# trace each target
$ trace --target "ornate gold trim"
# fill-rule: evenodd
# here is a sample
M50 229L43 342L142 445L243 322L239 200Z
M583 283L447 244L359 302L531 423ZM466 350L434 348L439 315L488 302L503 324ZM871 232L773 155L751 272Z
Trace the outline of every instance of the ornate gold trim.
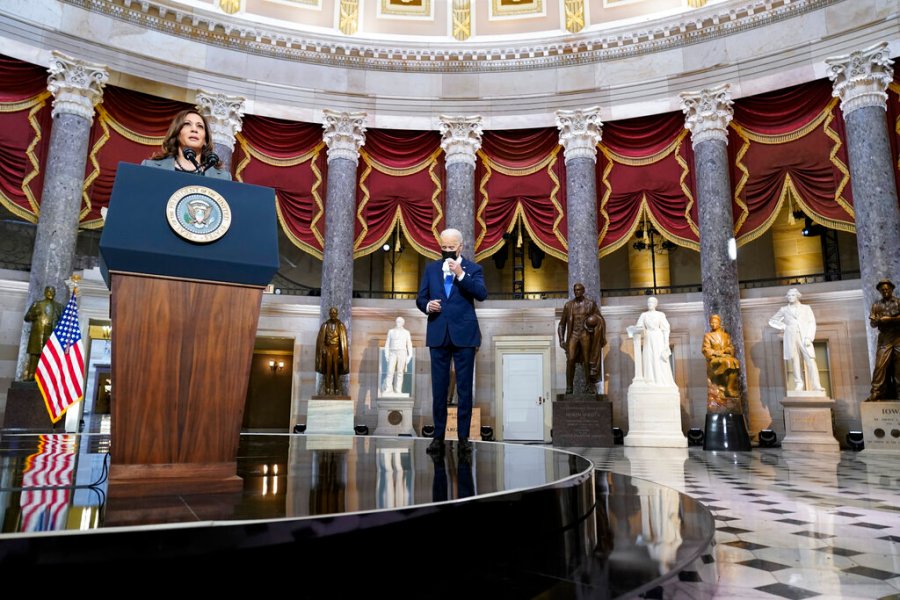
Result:
M35 134L25 153L32 168L23 178L21 188L33 212L29 212L8 198L0 191L0 203L13 214L31 223L36 223L40 211L39 206L29 184L40 172L40 165L34 150L42 138L41 129L35 115L46 106L46 100L51 97L50 91L45 91L30 99L14 103L0 104L0 112L17 112L29 107L28 122ZM15 111L3 109L14 105L21 107Z

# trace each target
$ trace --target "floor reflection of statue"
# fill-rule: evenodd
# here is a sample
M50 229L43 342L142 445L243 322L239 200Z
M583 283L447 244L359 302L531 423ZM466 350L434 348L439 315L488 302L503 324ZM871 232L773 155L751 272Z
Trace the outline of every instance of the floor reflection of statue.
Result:
M44 288L44 298L33 303L29 308L24 317L24 321L32 323L27 345L28 360L22 375L22 381L33 381L40 356L47 341L50 337L63 311L63 306L55 300L56 291L54 287L48 286Z
M877 346L870 395L865 401L894 400L900 396L900 350L900 298L893 295L895 286L890 280L884 279L875 284L877 290L881 295L881 299L872 304L869 318L870 326L878 329Z
M348 338L345 326L338 318L338 308L332 307L329 311L329 319L322 324L316 342L316 371L324 376L321 388L324 395L339 395L343 393L341 382L341 376L349 373L349 351Z
M389 330L383 350L387 363L387 374L383 389L385 394L403 394L403 386L404 374L413 355L413 350L410 332L404 328L405 320L401 317L396 317L395 327Z
M657 310L658 302L657 297L650 297L647 301L647 310L640 315L636 325L636 330L642 332L642 369L645 382L656 385L675 386L674 379L670 363L671 350L669 344L670 326L664 313Z
M809 306L800 303L801 293L795 288L791 288L786 295L788 305L781 308L768 322L770 327L784 332L783 343L783 358L791 362L794 390L799 391L806 389L814 391L824 391L820 384L813 343L816 331L816 321L812 310ZM804 386L803 367L801 363L801 356L806 368L808 385Z
M558 327L559 342L566 355L566 394L573 394L575 370L577 365L581 364L585 378L586 392L595 392L595 383L599 380L602 348L605 344L605 324L595 301L585 295L585 286L576 282L573 287L574 298L565 303Z
M708 409L712 411L718 410L722 411L730 404L732 409L735 405L740 406L740 363L734 354L734 349L730 335L721 328L721 319L719 315L715 314L710 316L710 331L704 335L702 352L707 361L707 375L709 383Z

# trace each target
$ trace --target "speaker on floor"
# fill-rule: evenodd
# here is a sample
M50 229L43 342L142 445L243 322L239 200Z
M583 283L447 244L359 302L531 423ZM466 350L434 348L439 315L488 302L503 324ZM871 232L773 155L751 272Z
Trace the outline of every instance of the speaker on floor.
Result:
M690 428L687 434L688 446L702 446L704 441L704 431L699 428L694 427Z
M492 426L481 426L480 430L481 432L481 441L494 441L494 432Z
M846 436L846 440L849 447L853 451L859 451L863 450L865 446L864 442L863 431L849 431Z
M760 431L758 435L759 447L764 448L769 448L778 447L779 445L777 441L777 433L769 429L765 429Z
M421 432L422 437L430 438L434 436L435 430L434 425L423 425Z
M617 427L613 427L612 431L613 435L613 440L615 445L622 445L624 442L624 434L621 428Z
M293 429L293 433L297 434L301 434L305 432L306 430L306 424L302 423L298 423L297 425L296 423Z

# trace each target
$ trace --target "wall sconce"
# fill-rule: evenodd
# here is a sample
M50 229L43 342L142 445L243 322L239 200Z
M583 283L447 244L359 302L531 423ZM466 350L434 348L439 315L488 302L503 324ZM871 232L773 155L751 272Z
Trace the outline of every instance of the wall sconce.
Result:
M101 326L101 335L102 339L106 340L110 340L111 338L111 329L112 329L110 325L103 325L105 326Z
M274 375L277 371L283 371L285 365L284 361L280 361L270 360L268 365Z

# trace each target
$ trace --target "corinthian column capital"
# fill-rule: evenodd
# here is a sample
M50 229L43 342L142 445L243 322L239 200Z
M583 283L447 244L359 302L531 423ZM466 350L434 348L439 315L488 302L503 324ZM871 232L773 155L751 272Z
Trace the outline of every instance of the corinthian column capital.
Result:
M445 153L445 165L460 163L468 164L474 167L476 163L476 153L480 149L482 140L482 117L477 115L473 116L454 116L440 115L440 130L442 137L441 146Z
M92 122L94 113L94 106L102 101L103 89L109 78L106 66L78 60L53 50L49 66L48 89L54 97L52 112L52 117L62 114L74 114Z
M559 142L564 148L564 157L567 164L575 158L589 158L596 163L596 146L602 137L602 124L599 107L595 106L584 110L562 110L556 111L556 123L559 130Z
M324 109L323 114L323 127L324 131L323 138L328 148L327 153L329 161L336 158L342 158L350 160L358 165L359 149L365 144L365 120L368 113L362 112L341 112Z
M888 43L882 42L863 50L855 51L850 54L827 58L825 62L829 65L827 74L833 83L833 96L840 97L842 110L845 115L857 109L870 106L878 106L886 110L887 95L886 90L893 77L892 61L888 54Z
M722 85L691 92L682 92L680 96L682 101L682 109L685 115L685 127L691 131L693 147L706 140L723 140L727 145L728 135L728 125L733 118L732 101L729 84Z
M210 126L213 143L233 149L235 142L235 135L241 131L245 104L245 98L238 96L231 96L219 93L211 93L200 90L196 96L196 105L201 114L207 118Z

